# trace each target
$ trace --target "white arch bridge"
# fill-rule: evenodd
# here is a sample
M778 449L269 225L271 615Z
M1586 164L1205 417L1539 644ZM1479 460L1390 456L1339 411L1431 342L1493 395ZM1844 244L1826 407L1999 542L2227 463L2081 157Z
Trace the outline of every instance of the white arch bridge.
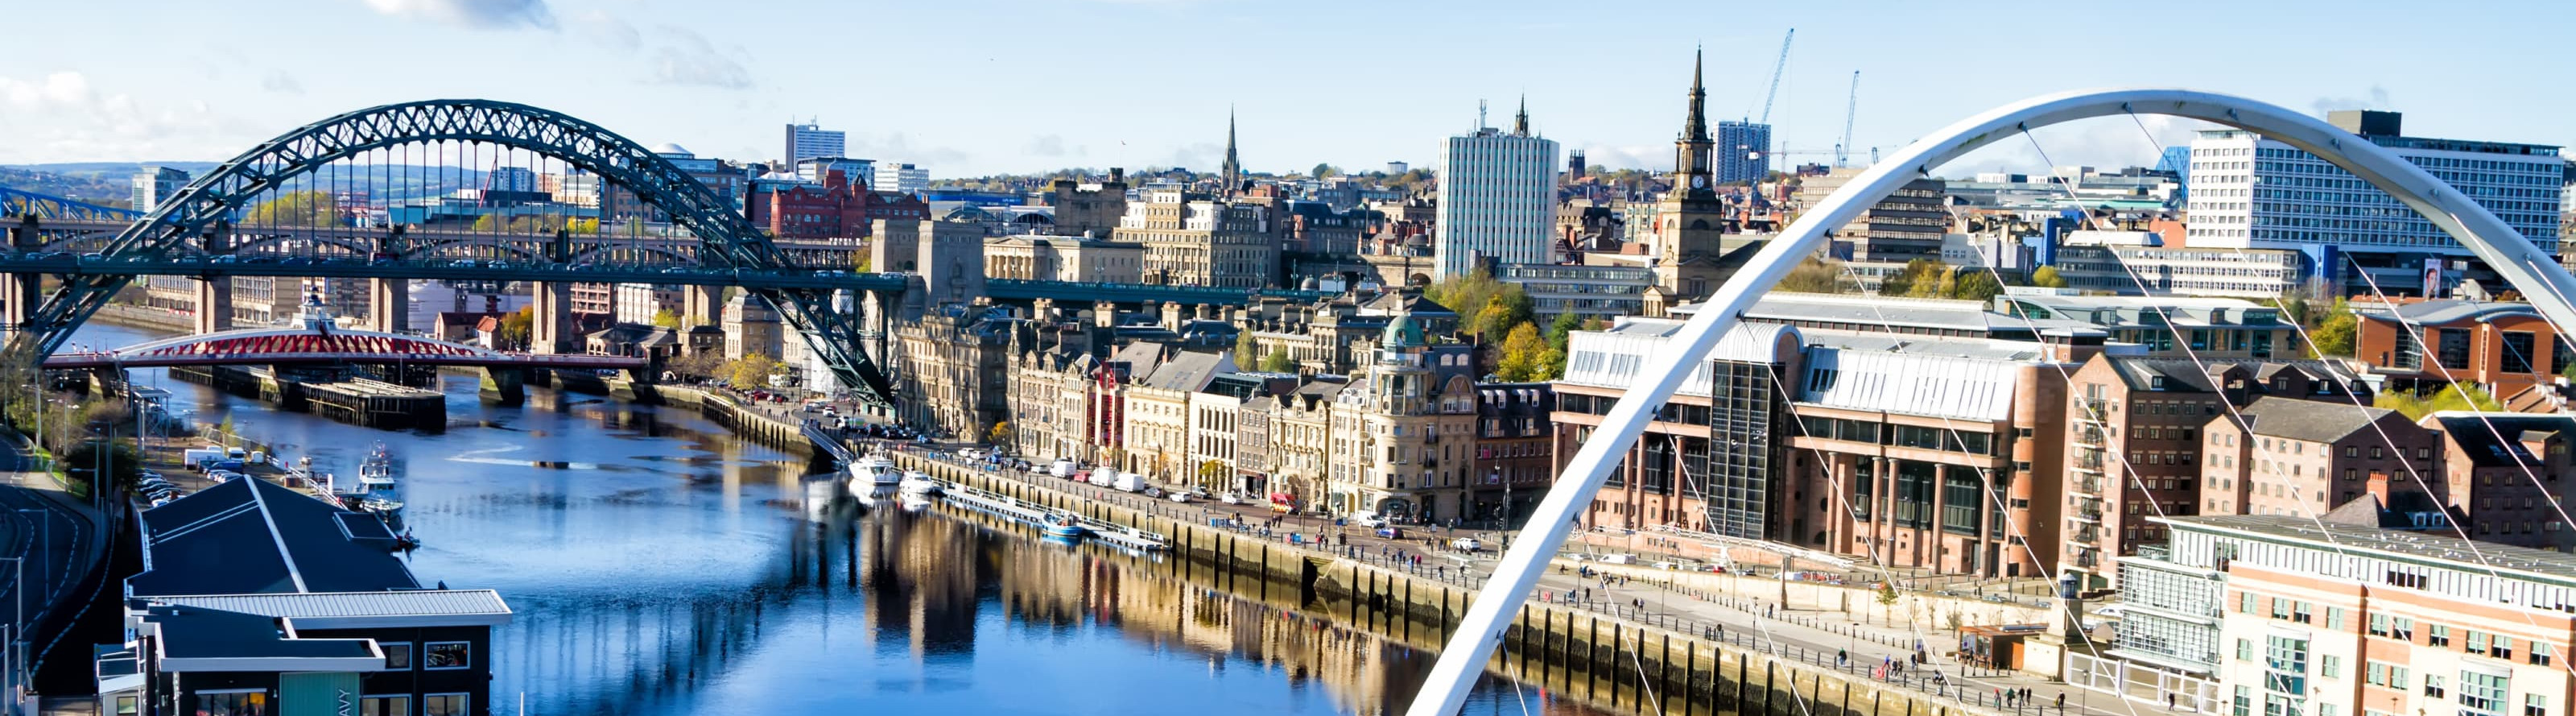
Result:
M1680 350L1656 355L1640 374L1646 379L1620 399L1568 464L1463 618L1408 712L1412 716L1454 716L1553 554L1562 546L1579 511L1587 505L1655 412L1734 324L1742 312L1824 242L1831 229L1842 226L1908 182L1961 155L2036 128L2086 118L2147 114L2192 118L2257 132L2331 162L2403 202L2459 241L2528 298L2561 333L2576 325L2576 308L2570 305L2576 281L2549 256L2463 193L2388 150L2317 119L2277 105L2232 96L2181 89L2109 89L2045 95L2002 106L1935 131L1865 171L1809 210L1734 275L1673 337Z

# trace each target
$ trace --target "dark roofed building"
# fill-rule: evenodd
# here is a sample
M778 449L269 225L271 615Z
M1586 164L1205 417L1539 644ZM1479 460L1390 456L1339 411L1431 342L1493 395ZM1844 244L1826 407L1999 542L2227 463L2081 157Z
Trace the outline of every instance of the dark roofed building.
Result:
M2244 514L2304 517L2326 514L2347 503L2367 497L2382 505L2400 505L2424 498L2441 502L2441 435L2412 423L2397 411L2338 400L2309 400L2292 397L2264 396L2207 422L2200 515Z
M490 714L491 630L511 620L511 608L492 590L424 589L395 554L397 538L378 517L336 507L278 484L247 478L224 482L141 513L144 570L124 582L127 642L99 646L96 665L100 714Z
M2442 411L2425 418L2421 425L2437 430L2442 437L2446 470L2439 476L2425 475L2446 493L2447 504L2471 526L2471 539L2562 551L2576 551L2576 530L2569 529L2555 506L2567 504L2576 491L2576 474L2571 474L2569 442L2576 437L2576 418L2564 415L2455 411Z

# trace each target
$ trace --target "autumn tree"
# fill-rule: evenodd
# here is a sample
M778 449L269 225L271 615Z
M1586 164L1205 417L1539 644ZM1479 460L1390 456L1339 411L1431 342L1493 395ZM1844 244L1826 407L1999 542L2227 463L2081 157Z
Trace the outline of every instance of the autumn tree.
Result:
M503 345L514 348L525 348L530 344L533 326L533 306L521 308L505 316L500 322L496 338Z
M1844 279L1841 264L1808 257L1790 270L1774 288L1781 291L1807 293L1843 293Z
M1549 355L1553 350L1541 336L1535 324L1524 322L1510 329L1499 350L1501 354L1495 374L1503 380L1509 382L1532 382L1552 379Z
M243 226L291 226L308 227L333 226L339 223L336 202L330 193L318 190L300 190L280 193L252 208L242 221Z
M2318 358L2352 355L2356 341L2358 318L2343 299L2337 299L2325 318L2310 333L2312 343L2311 350Z
M2043 266L2032 271L2029 277L2030 284L2035 287L2046 288L2066 288L2068 283L2054 266Z
M658 327L677 330L682 327L680 317L675 311L668 309L660 309L652 316L651 323Z
M767 386L773 376L780 374L787 368L784 364L763 354L751 353L729 363L725 371L731 384L738 388Z

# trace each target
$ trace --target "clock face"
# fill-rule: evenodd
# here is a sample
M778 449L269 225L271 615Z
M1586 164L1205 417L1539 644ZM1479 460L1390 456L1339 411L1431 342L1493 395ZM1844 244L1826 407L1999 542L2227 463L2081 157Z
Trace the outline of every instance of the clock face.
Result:
M1707 183L1707 178L1704 176L1692 176L1692 184L1694 188L1705 188Z

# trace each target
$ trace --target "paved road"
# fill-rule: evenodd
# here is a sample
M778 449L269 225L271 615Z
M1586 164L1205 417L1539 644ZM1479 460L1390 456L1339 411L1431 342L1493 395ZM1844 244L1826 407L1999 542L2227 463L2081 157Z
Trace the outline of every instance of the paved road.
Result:
M0 519L0 584L0 624L38 624L60 609L76 609L87 603L89 595L72 593L104 545L96 513L66 493L51 478L41 473L24 471L29 465L23 446L10 437L0 451L0 473L7 477L0 485ZM56 634L39 632L29 647L30 653L42 653L56 640ZM89 650L85 647L67 652L86 658ZM23 566L24 583L17 578Z

